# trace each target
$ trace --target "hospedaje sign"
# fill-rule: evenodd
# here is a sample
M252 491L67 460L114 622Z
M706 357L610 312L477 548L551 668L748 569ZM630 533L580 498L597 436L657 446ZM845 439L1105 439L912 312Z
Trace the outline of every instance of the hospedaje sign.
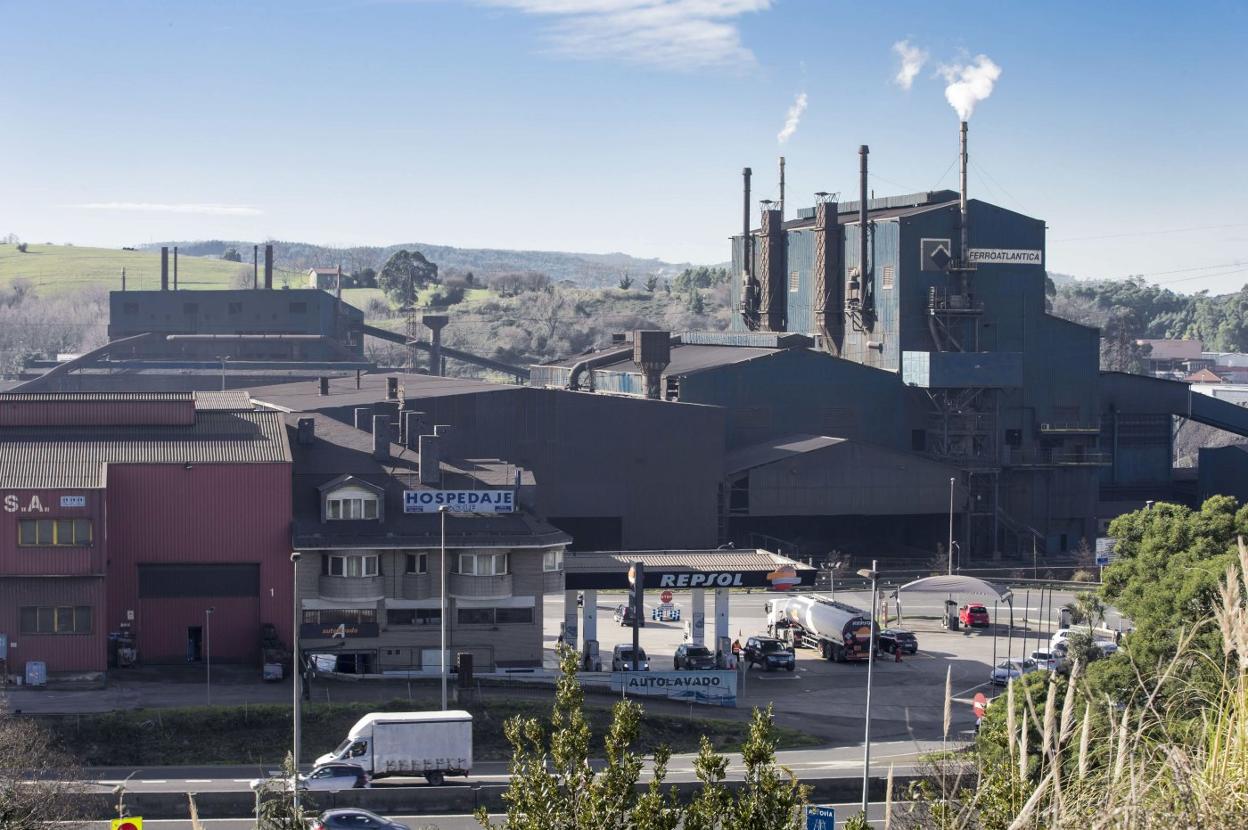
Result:
M404 513L436 513L443 505L452 512L475 513L510 513L515 511L515 490L440 490L404 490Z
M659 697L685 702L716 706L736 707L736 671L673 671L669 672L611 672L610 687L613 692L636 696Z

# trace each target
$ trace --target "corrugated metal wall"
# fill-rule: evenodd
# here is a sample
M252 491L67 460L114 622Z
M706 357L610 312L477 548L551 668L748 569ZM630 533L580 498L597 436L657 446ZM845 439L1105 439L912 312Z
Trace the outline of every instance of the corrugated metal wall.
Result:
M98 490L0 490L0 577L11 575L100 575L104 573L105 558L104 553L103 493ZM93 544L82 547L18 547L19 519L54 519L58 518L87 518L93 521ZM61 507L60 500L61 495L86 498L86 507Z
M866 288L874 312L868 330L862 331L847 323L843 357L858 363L895 372L900 370L900 341L898 335L898 278L899 230L897 222L887 220L870 222L870 273L872 278ZM859 225L843 225L843 262L841 278L847 283L851 271L859 266ZM893 270L893 288L884 288L885 268ZM880 343L883 348L870 348L869 343Z
M2 577L0 581L0 632L9 636L9 671L21 674L27 661L44 661L49 672L104 671L107 666L107 629L105 619L105 588L103 579L96 577L79 578L69 577L46 579ZM24 606L89 606L93 608L92 630L90 634L22 634L20 628L20 608Z
M814 316L814 278L813 271L815 255L815 231L810 229L793 231L788 234L788 277L786 288L788 295L788 331L813 335L817 333Z

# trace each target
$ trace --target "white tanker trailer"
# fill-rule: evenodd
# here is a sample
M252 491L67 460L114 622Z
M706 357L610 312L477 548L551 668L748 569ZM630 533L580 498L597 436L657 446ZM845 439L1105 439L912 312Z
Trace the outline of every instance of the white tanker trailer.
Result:
M797 595L775 599L767 603L768 627L773 636L790 642L795 648L804 646L818 649L823 658L839 662L868 660L871 649L871 619L868 612L833 600L811 595Z

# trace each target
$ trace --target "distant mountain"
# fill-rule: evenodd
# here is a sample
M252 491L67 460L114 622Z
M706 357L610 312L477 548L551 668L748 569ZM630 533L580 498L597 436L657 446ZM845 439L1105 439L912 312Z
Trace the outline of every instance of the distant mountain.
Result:
M296 242L273 241L275 262L282 269L301 270L316 266L330 267L340 264L349 272L368 267L379 268L391 254L400 249L417 250L444 270L470 271L479 276L510 272L537 271L548 275L555 281L566 280L585 286L614 286L625 273L636 279L654 274L664 277L673 276L688 267L691 263L671 263L656 259L642 259L622 253L597 254L496 249L469 249L423 243L409 243L378 247L366 246L339 248ZM185 242L157 242L142 247L178 246L181 253L193 256L219 257L227 248L237 248L245 262L250 262L253 242L220 240Z

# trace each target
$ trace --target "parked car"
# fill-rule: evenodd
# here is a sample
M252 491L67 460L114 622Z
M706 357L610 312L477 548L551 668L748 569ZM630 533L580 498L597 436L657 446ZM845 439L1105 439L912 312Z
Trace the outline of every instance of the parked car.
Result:
M1064 661L1064 656L1059 656L1055 651L1041 650L1036 650L1031 653L1030 657L1036 664L1038 668L1047 671L1054 671L1058 670Z
M411 830L407 825L383 817L369 811L357 808L339 808L326 811L311 823L311 830Z
M674 670L712 670L716 668L715 657L711 650L706 646L685 643L677 647L673 660Z
M650 671L648 658L643 648L639 649L635 656L632 646L622 644L614 646L612 661L612 671Z
M742 652L742 657L748 667L755 665L763 667L766 671L770 671L781 668L791 671L795 670L795 656L791 648L784 642L775 637L749 637Z
M615 622L622 626L633 626L633 606L629 603L617 605L613 615ZM643 615L639 622L640 627L645 627L645 619Z
M1050 650L1057 647L1060 644L1065 644L1073 632L1073 630L1068 628L1060 628L1050 637Z
M959 621L963 626L980 627L986 627L990 625L990 617L988 611L984 605L977 603L970 603L959 608Z
M886 629L877 634L877 648L879 652L894 654L898 651L907 654L916 654L918 650L917 637L911 632L901 629Z
M326 791L335 792L345 790L369 787L369 778L365 770L358 765L337 763L317 765L310 773L298 775L298 788L304 791ZM290 778L281 777L270 779L256 779L251 782L252 790L269 783L287 792L290 788Z
M1010 658L993 669L990 678L991 682L995 685L1005 685L1012 679L1019 679L1024 675L1038 670L1038 666L1034 660L1027 658Z

